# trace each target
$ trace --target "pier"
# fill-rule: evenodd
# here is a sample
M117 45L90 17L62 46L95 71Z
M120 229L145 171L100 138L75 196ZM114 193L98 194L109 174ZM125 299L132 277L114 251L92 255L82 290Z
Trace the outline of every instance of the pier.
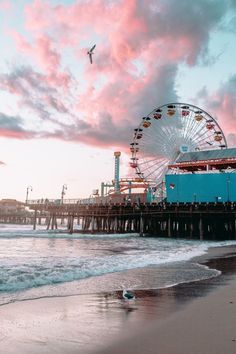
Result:
M194 239L223 240L236 239L236 203L139 203L125 203L113 204L109 203L101 204L80 204L79 201L66 201L62 204L57 205L57 201L50 201L42 203L38 201L29 201L28 206L33 211L32 222L34 230L38 224L44 224L47 230L60 230L61 226L66 224L68 233L80 232L83 233L103 233L107 234L122 233L139 233L140 236L150 236ZM80 225L79 229L74 227L76 224Z

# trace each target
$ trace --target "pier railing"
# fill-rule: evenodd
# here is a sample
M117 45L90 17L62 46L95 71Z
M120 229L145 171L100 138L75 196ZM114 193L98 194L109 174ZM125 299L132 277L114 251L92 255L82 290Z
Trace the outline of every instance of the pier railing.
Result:
M26 204L25 202L25 205L74 205L101 204L107 203L108 200L110 200L106 197L92 197L88 198L81 198L75 199L77 198L69 199L40 199L28 200Z
M29 205L48 205L46 204L55 205L70 204L74 205L79 204L81 204L83 199L64 199L63 201L60 199L42 199L44 198L40 199L28 200L27 203L24 204Z
M207 239L236 239L236 203L132 203L128 202L122 203L113 203L109 202L96 204L85 203L81 203L74 199L69 199L57 204L54 200L43 202L33 202L29 201L27 205L30 210L34 211L34 229L38 221L44 219L47 229L55 229L59 228L59 221L67 223L68 232L73 233L75 221L80 225L79 232L96 233L121 233L134 232L143 235L149 235L173 237L179 237Z

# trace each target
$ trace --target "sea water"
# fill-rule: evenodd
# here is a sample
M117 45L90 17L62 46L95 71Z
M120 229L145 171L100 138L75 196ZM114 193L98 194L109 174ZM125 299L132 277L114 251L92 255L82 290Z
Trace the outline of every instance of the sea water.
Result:
M125 287L132 289L154 289L168 287L175 284L214 277L218 275L220 271L189 261L194 257L202 255L211 247L236 244L236 241L213 242L152 237L141 237L137 234L127 234L97 235L76 233L72 235L65 233L53 231L49 232L42 228L34 232L31 225L24 226L0 225L0 305L19 300L32 299L42 297L92 293L120 290Z

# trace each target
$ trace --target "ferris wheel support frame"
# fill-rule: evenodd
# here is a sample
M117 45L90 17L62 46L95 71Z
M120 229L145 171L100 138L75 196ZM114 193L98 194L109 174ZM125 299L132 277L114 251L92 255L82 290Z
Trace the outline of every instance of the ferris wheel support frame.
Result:
M214 148L227 148L227 141L223 131L216 119L204 110L192 104L178 102L174 102L159 106L153 110L145 117L144 116L138 127L134 129L134 137L130 149L132 153L130 166L135 168L136 174L145 181L151 180L153 175L159 176L152 181L159 186L164 177L163 171L167 171L169 164L174 162L182 151L182 147L193 149L194 145L196 150L189 151L208 150ZM145 157L150 152L150 147L153 139L158 137L147 134L150 127L154 126L159 139L158 144L154 141L155 148L159 147L158 154L153 154L149 156L149 160L141 156L142 160L140 159L141 151ZM176 126L166 123L168 119L176 119ZM143 136L146 136L146 145L145 147ZM159 125L159 130L155 127ZM182 139L184 144L180 144ZM171 141L167 141L168 137ZM170 156L167 155L170 151ZM146 146L148 147L145 151Z

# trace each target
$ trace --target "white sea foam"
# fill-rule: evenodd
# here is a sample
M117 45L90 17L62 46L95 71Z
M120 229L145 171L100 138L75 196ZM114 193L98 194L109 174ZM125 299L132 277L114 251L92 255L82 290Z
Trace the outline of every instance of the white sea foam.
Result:
M206 242L178 239L142 238L134 234L118 235L87 235L77 234L71 235L39 230L35 232L31 230L29 226L23 228L11 227L0 228L0 292L15 292L38 287L76 281L88 278L140 268L154 266L165 266L180 262L185 262L195 257L203 254L211 247L223 246L236 244L236 241ZM166 285L178 282L183 282L190 277L201 278L215 275L206 269L198 274L196 269L191 273L186 271L180 278L177 274L165 284L164 277L161 281Z

